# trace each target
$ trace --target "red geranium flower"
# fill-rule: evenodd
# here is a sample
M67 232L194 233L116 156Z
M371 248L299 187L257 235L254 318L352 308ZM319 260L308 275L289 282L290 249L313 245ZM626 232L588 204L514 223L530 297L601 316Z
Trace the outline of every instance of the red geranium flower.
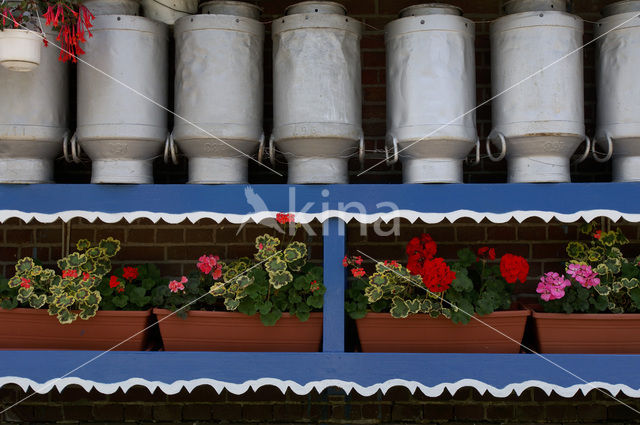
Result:
M449 288L452 282L456 278L456 274L449 267L446 263L443 258L436 258L424 262L423 269L421 274L423 283L429 291L436 293L444 292Z
M63 270L62 273L62 277L64 278L71 277L69 278L74 278L78 277L78 273L77 270L71 269L67 270Z
M495 260L496 256L494 248L490 248L485 246L478 249L477 254L477 261L481 260L479 259L484 259Z
M597 230L593 236L594 238L599 239L601 238L601 235L602 231L601 230Z
M365 275L366 273L364 269L362 268L353 268L351 271L353 276L359 278Z
M123 278L128 281L135 280L138 276L138 269L134 267L124 267L123 270Z
M295 222L294 214L277 213L276 216L276 221L280 224L291 223Z
M30 282L31 284L31 280L26 278L21 278L20 286L24 288L28 289L31 287Z
M406 253L411 257L418 254L421 258L422 256L424 260L431 260L435 255L437 250L437 246L431 237L427 234L423 234L419 237L415 237L411 239L407 245L406 249Z
M518 279L521 283L525 283L529 270L529 263L522 257L511 254L506 254L501 258L500 265L500 272L504 279L509 283L515 283Z
M349 261L347 256L345 256L342 262L343 266L343 267L347 267L349 265Z
M117 276L113 276L113 274L110 278L109 284L110 288L114 288L118 286L120 283Z

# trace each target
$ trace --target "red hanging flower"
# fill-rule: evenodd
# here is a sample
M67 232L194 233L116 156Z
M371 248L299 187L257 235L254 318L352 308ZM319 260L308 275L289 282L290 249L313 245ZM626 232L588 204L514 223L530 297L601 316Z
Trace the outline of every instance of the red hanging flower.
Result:
M422 277L422 281L429 291L436 293L440 293L446 291L456 277L456 274L449 267L446 263L443 258L434 258L434 259L426 261L424 263L421 275Z
M500 270L501 274L507 283L515 283L518 279L521 283L525 283L529 270L529 263L522 257L511 254L506 254L501 258L500 265Z
M123 278L129 282L137 278L139 273L138 269L135 267L124 267L123 270Z

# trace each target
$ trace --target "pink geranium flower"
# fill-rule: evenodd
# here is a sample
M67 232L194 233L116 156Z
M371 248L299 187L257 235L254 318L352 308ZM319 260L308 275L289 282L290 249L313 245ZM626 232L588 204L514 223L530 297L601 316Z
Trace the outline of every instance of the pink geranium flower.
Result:
M554 272L548 272L542 276L537 288L536 292L540 294L541 299L545 301L549 301L563 298L565 294L564 288L571 286L571 282L564 276Z
M188 282L188 280L186 276L182 276L182 277L180 281L174 280L169 283L169 288L172 293L176 293L179 291L184 291L185 287L184 284Z
M197 268L205 275L210 273L217 266L217 262L220 258L218 256L208 255L204 255L199 258L197 265Z
M584 287L588 289L592 287L600 284L600 280L597 276L599 275L588 265L578 264L570 264L567 269L567 274L571 275L574 279Z

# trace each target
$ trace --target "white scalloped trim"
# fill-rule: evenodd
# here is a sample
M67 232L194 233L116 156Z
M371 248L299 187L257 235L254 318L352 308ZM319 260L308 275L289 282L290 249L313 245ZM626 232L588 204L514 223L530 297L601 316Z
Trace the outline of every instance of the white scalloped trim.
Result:
M413 394L418 389L428 397L439 397L445 390L454 395L459 389L473 387L481 394L487 392L495 397L504 398L514 392L518 395L530 388L539 388L549 395L554 392L563 397L570 398L580 392L585 394L595 389L605 390L615 397L621 392L629 397L640 398L640 389L635 389L623 384L612 384L597 381L589 383L565 387L536 380L531 380L510 384L500 389L474 379L463 379L453 383L443 383L432 387L426 386L418 382L399 379L393 379L386 382L365 387L356 383L335 379L309 382L303 385L293 381L268 378L247 381L241 384L230 383L206 378L191 380L181 380L170 383L134 378L115 383L103 383L77 378L54 379L41 384L27 378L7 376L0 378L0 387L9 384L16 384L26 392L31 389L40 394L49 393L54 386L59 392L69 385L78 385L88 392L94 389L103 394L111 394L121 389L126 392L133 386L145 386L151 393L157 389L168 395L178 394L183 388L190 392L198 386L211 386L218 394L225 390L240 396L249 390L256 390L263 386L277 386L284 394L288 389L298 395L305 395L316 389L319 393L330 387L339 387L348 393L354 391L363 396L371 396L380 391L384 394L392 387L405 387Z
M485 218L494 223L504 223L514 219L519 222L533 217L540 218L546 222L550 222L554 218L563 223L572 223L581 220L590 221L599 217L606 217L616 222L621 219L631 222L640 222L640 214L623 213L618 211L605 209L579 211L571 214L564 214L550 211L516 210L506 213L479 212L470 210L458 210L446 213L427 213L410 210L397 210L385 213L362 214L336 210L328 210L321 213L295 213L296 222L303 223L309 223L315 220L323 222L330 218L339 218L346 222L353 221L370 224L380 220L386 222L398 218L408 219L411 223L420 220L428 224L440 223L446 220L453 222L463 218L469 218L479 223ZM211 219L218 223L225 221L235 224L239 224L253 221L257 223L269 219L275 219L277 212L262 212L250 214L227 214L203 211L178 214L161 213L146 211L138 211L123 213L111 213L77 210L63 211L51 214L38 213L15 210L0 210L0 223L12 218L18 218L26 222L33 220L42 223L51 223L59 219L67 222L75 218L82 218L92 222L99 220L105 223L115 223L123 219L130 223L137 219L144 218L148 219L155 223L161 220L171 224L177 224L187 221L194 223L201 219Z

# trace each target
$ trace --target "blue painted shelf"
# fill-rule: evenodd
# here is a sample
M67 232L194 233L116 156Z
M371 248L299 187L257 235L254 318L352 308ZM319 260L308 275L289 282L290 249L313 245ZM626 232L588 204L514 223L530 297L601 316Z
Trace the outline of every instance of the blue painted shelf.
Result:
M170 392L203 384L242 392L253 386L273 384L302 393L335 385L367 394L399 385L436 395L446 388L452 391L466 385L500 396L534 386L570 397L578 390L588 391L596 387L640 398L640 356L603 356L565 355L545 356L547 360L536 355L440 354L379 354L345 353L345 318L343 304L346 279L341 261L345 254L345 223L351 221L372 222L378 219L404 218L434 223L466 217L479 221L486 219L498 223L535 217L571 222L603 216L640 223L640 183L594 183L590 184L489 184L443 185L341 185L322 186L258 185L202 186L190 185L0 185L0 223L15 217L43 222L67 221L77 217L108 222L146 218L176 223L204 218L241 223L275 217L276 212L293 212L299 222L321 221L323 225L325 295L323 353L217 353L109 352L58 381L59 385L78 383L108 392L138 384ZM8 352L0 352L0 386L9 382L34 386L62 376L100 353L86 352ZM606 368L593 366L606 363Z

